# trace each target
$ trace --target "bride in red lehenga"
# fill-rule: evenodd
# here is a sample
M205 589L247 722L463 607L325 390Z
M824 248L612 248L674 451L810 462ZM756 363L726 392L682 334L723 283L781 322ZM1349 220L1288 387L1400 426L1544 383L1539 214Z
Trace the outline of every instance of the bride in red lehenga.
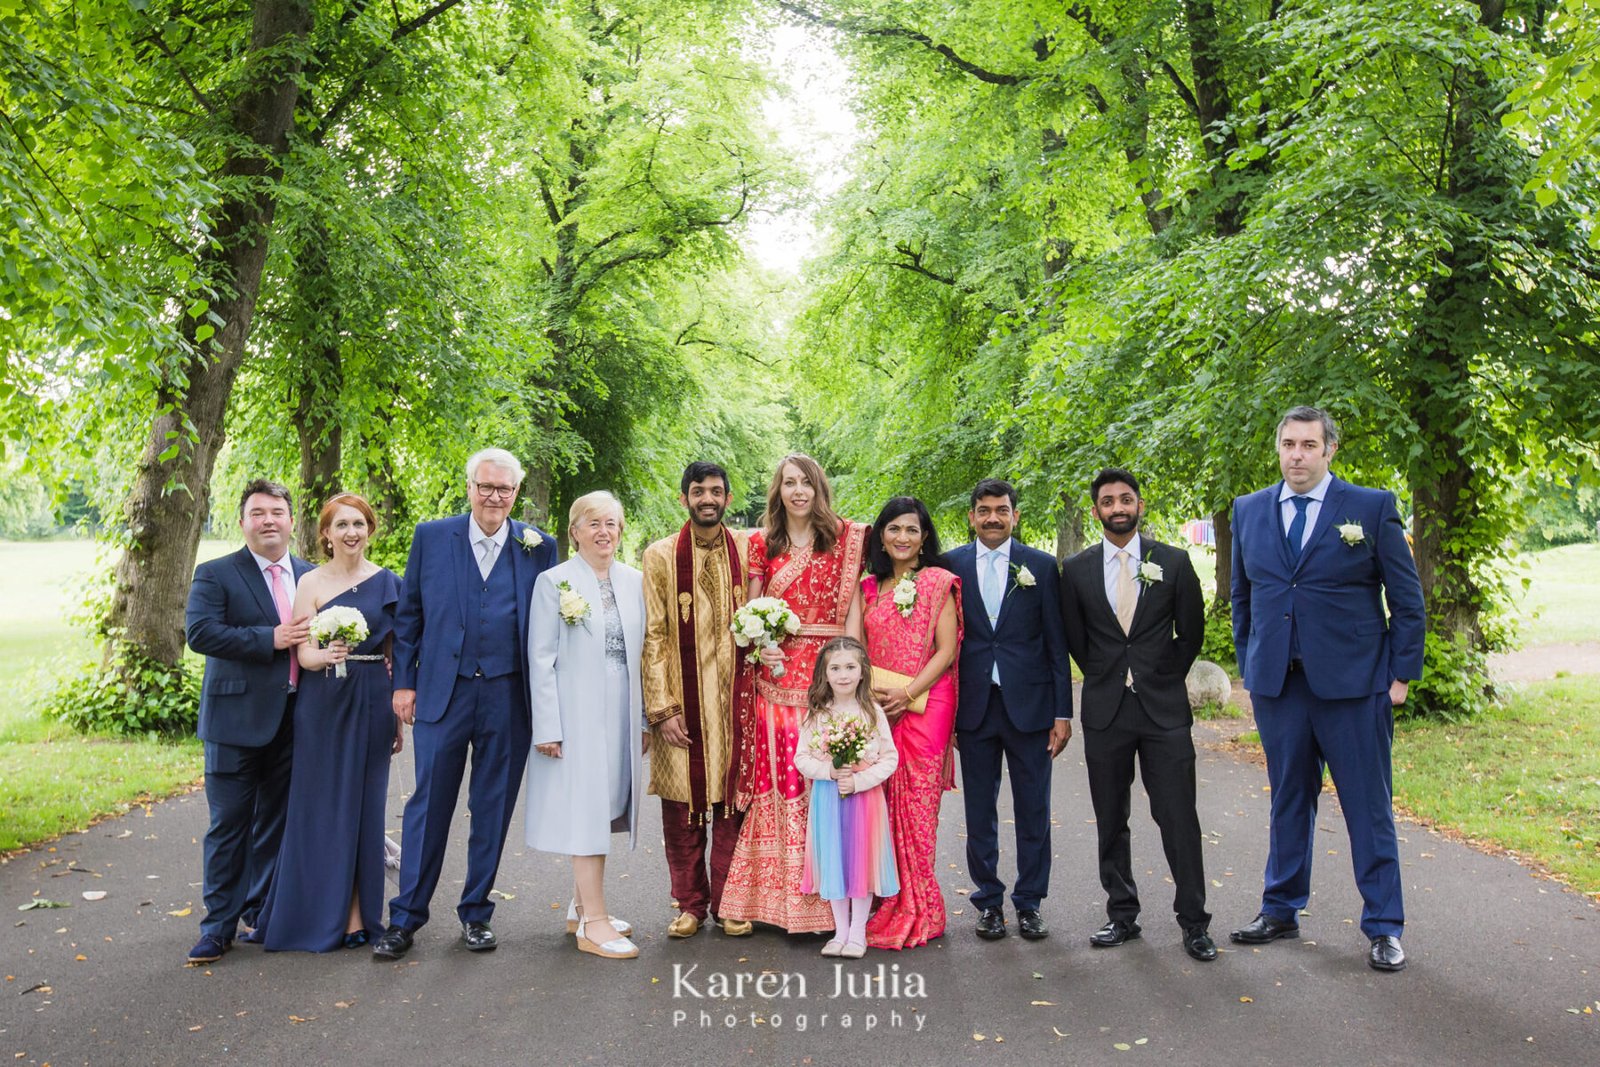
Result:
M745 813L721 900L720 918L763 922L794 933L832 931L835 922L828 902L800 890L805 858L810 783L793 767L800 726L806 714L806 695L817 654L828 639L844 634L861 639L856 592L862 567L866 527L840 519L832 509L831 489L820 466L808 456L793 453L780 461L769 488L762 529L752 534L749 547L750 596L781 597L802 622L801 631L783 640L779 650L763 650L750 707L743 708L737 804Z

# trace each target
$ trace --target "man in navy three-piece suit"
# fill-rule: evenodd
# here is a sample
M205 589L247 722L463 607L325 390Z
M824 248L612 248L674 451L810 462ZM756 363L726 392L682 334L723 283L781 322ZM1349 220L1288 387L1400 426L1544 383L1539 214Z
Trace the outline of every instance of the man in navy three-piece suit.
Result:
M247 544L237 552L199 565L193 577L186 608L186 638L190 648L206 657L197 732L204 745L205 789L210 819L203 846L203 888L206 911L200 938L187 957L191 966L215 962L230 949L239 926L254 927L273 873L284 827L292 748L292 723L298 667L293 661L296 647L307 639L309 619L291 616L296 583L313 566L288 551L295 524L289 490L275 482L257 478L245 487L240 499L240 526Z
M984 479L972 490L969 520L978 540L947 552L945 566L960 577L965 633L959 656L959 689L955 730L960 759L967 834L967 869L977 889L969 899L980 912L976 933L985 940L1003 939L1007 932L1002 906L1005 887L998 874L999 832L997 805L1003 760L1010 774L1017 848L1017 879L1011 894L1021 936L1032 941L1049 936L1038 906L1047 893L1050 871L1050 789L1052 762L1071 738L1072 690L1062 618L1059 575L1054 557L1011 538L1019 518L1016 489L1001 479Z
M1251 923L1229 935L1235 943L1258 944L1298 936L1298 915L1309 900L1316 809L1325 764L1332 776L1348 830L1355 876L1363 899L1361 930L1370 939L1369 966L1384 972L1405 967L1401 876L1392 807L1393 712L1422 673L1425 618L1421 585L1392 493L1343 483L1328 471L1339 438L1335 422L1318 408L1296 407L1279 424L1276 441L1283 482L1234 501L1232 601L1234 635L1240 672L1251 697L1272 788L1270 841L1261 911Z
M509 518L524 473L517 458L503 449L486 449L471 456L466 465L470 514L418 524L412 542L394 632L394 710L413 730L416 785L404 813L399 891L390 903L389 927L373 944L376 958L398 959L411 948L414 932L428 921L470 749L472 764L467 803L471 814L466 879L457 911L468 950L492 951L498 943L489 923L494 907L489 898L520 789L531 740L531 710L526 670L531 592L538 574L556 562L556 545L549 535Z

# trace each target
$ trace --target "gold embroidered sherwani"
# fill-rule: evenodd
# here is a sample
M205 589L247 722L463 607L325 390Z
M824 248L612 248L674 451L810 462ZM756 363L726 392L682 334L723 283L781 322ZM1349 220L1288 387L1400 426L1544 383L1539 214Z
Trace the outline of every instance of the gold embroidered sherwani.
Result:
M660 739L659 724L684 710L682 671L679 646L679 622L685 610L693 621L700 695L700 735L704 747L706 804L715 805L733 800L726 788L733 759L733 685L738 656L730 628L734 603L743 604L745 589L732 587L725 537L732 537L742 569L748 564L748 533L721 528L709 542L694 536L692 594L677 592L677 532L650 545L642 558L647 619L641 666L645 715L655 734L650 753L651 773L649 792L669 801L691 802L690 751L668 745Z

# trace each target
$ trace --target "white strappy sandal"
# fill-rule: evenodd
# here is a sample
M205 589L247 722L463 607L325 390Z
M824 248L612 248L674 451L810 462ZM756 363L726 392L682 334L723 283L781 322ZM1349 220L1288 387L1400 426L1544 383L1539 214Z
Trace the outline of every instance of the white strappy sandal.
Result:
M567 932L574 935L577 931L581 921L581 911L575 897L569 904L567 916ZM612 916L609 920L616 932L624 937L631 937L633 930L632 924L618 917Z
M610 916L603 919L581 919L576 934L576 943L580 951L605 958L620 959L636 958L639 954L639 948L624 935L599 943L586 937L586 928L593 923L606 923L609 928L614 929L608 921Z

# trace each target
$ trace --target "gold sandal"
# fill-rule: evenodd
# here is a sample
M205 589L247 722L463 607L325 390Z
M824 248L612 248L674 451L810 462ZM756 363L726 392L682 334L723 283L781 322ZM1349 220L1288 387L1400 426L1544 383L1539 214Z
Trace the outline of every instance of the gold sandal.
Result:
M599 943L586 937L586 927L592 923L603 922L610 929L615 929L609 916L599 919L581 919L578 928L575 932L577 947L583 952L600 956L605 958L626 959L636 958L639 954L638 947L625 936L621 936Z

